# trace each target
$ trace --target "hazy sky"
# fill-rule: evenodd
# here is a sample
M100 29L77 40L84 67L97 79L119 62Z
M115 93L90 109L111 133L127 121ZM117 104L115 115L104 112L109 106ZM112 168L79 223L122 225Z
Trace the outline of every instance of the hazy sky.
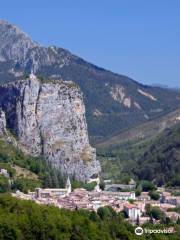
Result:
M56 45L68 49L73 53L97 65L113 71L119 73L127 75L138 81L148 84L160 84L180 87L180 0L80 0L15 0L0 0L0 18L7 20L17 25L31 36L35 40L46 46L51 45Z

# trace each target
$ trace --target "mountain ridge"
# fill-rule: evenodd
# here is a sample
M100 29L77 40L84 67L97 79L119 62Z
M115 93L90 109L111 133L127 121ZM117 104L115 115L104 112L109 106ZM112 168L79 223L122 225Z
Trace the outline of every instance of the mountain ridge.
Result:
M12 29L14 26L7 22L0 22L0 58L5 60L0 62L0 82L14 81L16 79L20 79L25 74L29 74L33 70L37 75L41 75L48 79L62 79L68 81L72 81L78 84L83 92L84 100L86 108L86 115L88 123L88 129L92 142L109 137L120 131L148 121L163 115L174 110L180 106L180 93L175 91L158 87L153 87L141 84L134 80L126 76L111 72L90 63L64 49L55 46L45 47L36 44L29 38L28 44L26 34L20 37L16 32L12 34ZM11 40L10 36L18 41L15 44L11 42L10 48L7 43Z

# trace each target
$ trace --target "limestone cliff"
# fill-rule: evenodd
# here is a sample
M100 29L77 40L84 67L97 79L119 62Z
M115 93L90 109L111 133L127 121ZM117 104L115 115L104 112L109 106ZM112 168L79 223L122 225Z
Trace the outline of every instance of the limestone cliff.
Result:
M17 137L19 145L24 151L34 155L42 155L54 165L62 171L60 172L73 176L77 179L83 181L88 181L91 177L96 177L100 170L100 165L96 158L96 153L95 149L91 147L89 143L85 115L85 109L82 94L78 86L72 82L56 81L42 82L34 76L29 79L18 81L0 86L0 106L6 115L7 127L15 133Z
M1 109L0 111L0 138L2 136L6 136L7 135L6 122L5 114Z

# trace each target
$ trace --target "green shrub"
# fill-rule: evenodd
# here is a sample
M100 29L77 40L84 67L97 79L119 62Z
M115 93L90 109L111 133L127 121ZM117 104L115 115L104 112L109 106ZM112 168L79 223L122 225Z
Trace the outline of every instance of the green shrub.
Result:
M141 182L142 190L143 191L147 192L150 191L157 189L156 188L155 186L152 182L145 180Z
M42 185L42 184L39 180L35 180L23 178L19 178L15 180L13 184L13 189L15 190L19 190L25 193L28 193L29 190L32 191L36 190L35 189L35 188L43 186Z
M10 186L8 180L8 178L7 178L2 175L0 175L0 193L2 193L6 192L10 190Z
M159 200L160 196L158 192L154 191L150 191L149 193L149 197L150 196L152 200Z

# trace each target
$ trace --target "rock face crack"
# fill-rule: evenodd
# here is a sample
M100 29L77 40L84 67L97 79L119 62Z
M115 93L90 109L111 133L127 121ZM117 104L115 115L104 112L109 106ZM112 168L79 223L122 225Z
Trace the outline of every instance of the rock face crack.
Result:
M16 116L16 122L11 126L17 134L21 148L28 153L37 156L42 155L64 174L70 175L81 181L88 181L93 176L97 176L101 170L100 167L99 161L96 160L96 150L90 146L88 137L87 126L85 116L85 110L82 93L78 87L71 82L66 82L62 81L41 83L36 77L32 79L19 81L2 86L0 86L0 94L4 94L0 99L0 106L5 105L8 107L4 109L7 119L11 111L16 111L12 114ZM16 96L9 98L6 95L12 96L16 91Z
M41 92L41 82L38 90L38 93L35 106L35 117L38 130L39 128L39 133L41 145L41 155L44 155L44 144L43 135L42 135L40 126L38 122L37 116L38 106L39 101Z

